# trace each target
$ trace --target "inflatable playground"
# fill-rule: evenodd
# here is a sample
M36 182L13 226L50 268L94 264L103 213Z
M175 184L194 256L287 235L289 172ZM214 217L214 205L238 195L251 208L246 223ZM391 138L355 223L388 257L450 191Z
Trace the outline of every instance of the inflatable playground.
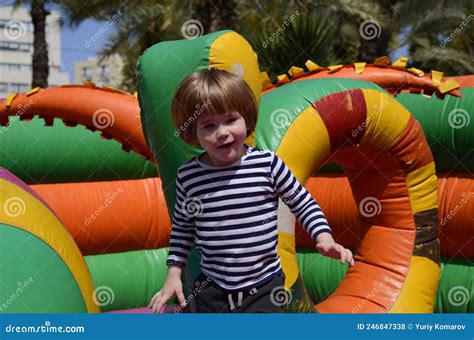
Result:
M143 53L138 65L138 94L133 94L91 83L36 89L8 96L0 106L0 205L0 313L151 313L147 304L166 279L166 259L174 200L176 171L181 164L204 150L184 144L170 121L171 96L182 78L199 69L215 67L237 73L247 81L260 103L256 132L246 140L249 144L277 152L321 206L333 230L335 240L355 252L356 267L341 266L339 262L319 255L312 241L283 203L279 208L279 252L286 277L285 305L288 312L352 313L474 313L474 76L446 77L440 72L406 68L406 57L392 63L386 56L369 63L323 67L309 60L303 68L293 67L272 83L266 73L259 70L256 54L242 36L232 31L220 31L192 40L168 41L153 46ZM185 270L185 296L192 291L192 280L199 274L199 255L194 251ZM192 298L186 311L192 311ZM165 311L173 312L172 304Z

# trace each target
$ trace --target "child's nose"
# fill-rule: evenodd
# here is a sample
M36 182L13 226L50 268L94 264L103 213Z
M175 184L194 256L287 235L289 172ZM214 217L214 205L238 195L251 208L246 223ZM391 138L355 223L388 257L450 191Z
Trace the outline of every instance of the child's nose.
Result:
M224 125L219 125L216 132L217 132L217 138L227 137L228 135L228 130L226 126Z

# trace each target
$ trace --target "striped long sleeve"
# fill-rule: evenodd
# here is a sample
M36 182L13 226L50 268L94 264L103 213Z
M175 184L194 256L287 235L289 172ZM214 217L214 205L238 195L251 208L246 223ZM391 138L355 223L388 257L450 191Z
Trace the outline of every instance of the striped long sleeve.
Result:
M201 271L222 288L228 291L236 291L258 286L280 271L281 265L277 250L278 238L277 211L280 197L290 208L313 238L323 231L331 232L320 208L307 191L299 183L283 161L272 152L249 147L247 153L235 163L225 167L215 167L203 163L196 157L180 167L176 182L176 198L167 264L185 266L194 242L201 255Z
M271 166L271 173L274 183L275 188L283 202L289 207L291 211L298 219L304 228L316 243L317 236L322 232L332 232L324 215L320 207L310 194L299 182L287 166L277 155L273 154Z
M185 266L189 254L193 245L195 237L195 224L194 219L200 208L199 202L188 197L181 182L180 174L179 172L176 181L176 197L171 234L170 239L169 252L167 261L167 265L177 265L181 267Z

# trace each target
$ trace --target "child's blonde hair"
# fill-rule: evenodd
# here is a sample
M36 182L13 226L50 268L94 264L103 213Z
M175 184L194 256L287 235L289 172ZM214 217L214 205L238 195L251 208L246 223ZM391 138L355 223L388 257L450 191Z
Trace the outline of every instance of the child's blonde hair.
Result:
M258 113L258 109L256 99L251 89L243 79L232 73L222 70L212 68L196 72L187 77L181 82L176 91L172 103L172 119L178 133L186 143L196 146L200 146L196 133L196 122L199 117L208 115L223 114L234 112L241 114L246 123L248 137L255 129Z

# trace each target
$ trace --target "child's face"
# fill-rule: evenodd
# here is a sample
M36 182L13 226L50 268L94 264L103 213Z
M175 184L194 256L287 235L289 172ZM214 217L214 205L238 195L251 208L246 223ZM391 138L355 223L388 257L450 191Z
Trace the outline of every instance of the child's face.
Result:
M243 154L243 145L246 138L246 123L242 116L236 112L232 113L202 116L198 118L196 131L199 142L202 148L205 149L210 159L215 166L225 166L233 163L239 159Z

